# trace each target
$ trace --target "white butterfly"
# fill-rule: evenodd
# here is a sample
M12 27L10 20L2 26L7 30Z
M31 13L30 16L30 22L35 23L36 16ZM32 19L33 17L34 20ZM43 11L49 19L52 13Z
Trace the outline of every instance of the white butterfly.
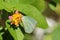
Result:
M37 24L37 21L34 19L28 16L24 16L23 15L22 20L24 27L24 29L26 33L32 33Z

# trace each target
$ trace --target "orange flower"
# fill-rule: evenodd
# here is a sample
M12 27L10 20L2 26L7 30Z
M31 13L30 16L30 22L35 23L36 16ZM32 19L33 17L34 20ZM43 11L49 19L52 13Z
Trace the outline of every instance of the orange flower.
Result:
M10 21L11 19L11 24L13 24L17 26L19 26L19 24L22 20L21 19L23 15L21 14L17 11L11 16L9 16Z

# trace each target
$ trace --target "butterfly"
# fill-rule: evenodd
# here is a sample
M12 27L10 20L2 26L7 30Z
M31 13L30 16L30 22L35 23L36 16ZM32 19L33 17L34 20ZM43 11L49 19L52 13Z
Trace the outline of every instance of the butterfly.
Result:
M32 33L37 24L37 21L31 17L27 16L23 16L22 19L24 29L26 33Z

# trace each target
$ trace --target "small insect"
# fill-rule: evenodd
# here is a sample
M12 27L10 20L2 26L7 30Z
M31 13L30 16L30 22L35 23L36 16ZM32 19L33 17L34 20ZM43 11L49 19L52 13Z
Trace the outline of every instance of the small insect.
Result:
M23 15L22 20L24 27L26 33L32 33L35 27L36 27L37 21L34 19L28 16L24 16Z
M22 22L24 26L23 27L26 33L32 33L34 29L35 28L37 23L36 20L28 16L23 16L20 12L19 14L17 10L12 16L9 16L10 21L11 19L11 24L16 24L14 25L19 26L19 23Z

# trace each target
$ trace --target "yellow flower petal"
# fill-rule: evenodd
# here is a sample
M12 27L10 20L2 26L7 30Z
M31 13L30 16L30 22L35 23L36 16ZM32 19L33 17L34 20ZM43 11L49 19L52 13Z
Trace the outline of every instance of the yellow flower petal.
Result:
M16 26L19 25L20 21L21 23L22 14L20 13L14 13L12 16L12 24L15 24Z

